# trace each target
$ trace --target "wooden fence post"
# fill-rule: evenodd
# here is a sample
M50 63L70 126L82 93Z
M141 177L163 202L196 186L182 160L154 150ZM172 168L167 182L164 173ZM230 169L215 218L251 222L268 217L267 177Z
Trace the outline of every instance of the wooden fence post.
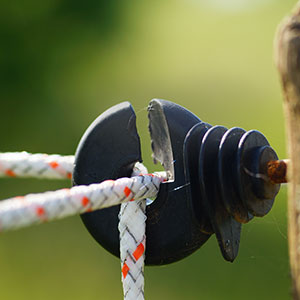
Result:
M282 87L284 96L284 107L285 113L288 148L288 154L291 161L288 171L288 188L289 192L288 201L288 226L289 248L290 262L293 290L293 295L294 299L300 299L300 0L291 16L285 19L280 25L277 33L275 47L275 57L277 66L280 74Z

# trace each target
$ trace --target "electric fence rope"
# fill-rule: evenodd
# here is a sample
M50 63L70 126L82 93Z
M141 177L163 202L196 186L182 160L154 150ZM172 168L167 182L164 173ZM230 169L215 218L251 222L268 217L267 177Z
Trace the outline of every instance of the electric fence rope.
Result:
M146 225L146 216L145 212L146 208L146 199L142 199L131 202L123 203L121 205L119 217L120 247L120 257L121 261L122 277L124 300L144 300L144 265L145 249L146 237L145 233ZM134 168L132 176L136 176L142 173L149 173L143 164L137 163Z
M49 155L47 154L32 154L25 152L10 152L6 153L0 153L0 177L30 177L44 179L71 179L74 166L74 156Z
M160 173L141 175L130 178L122 178L115 180L107 180L98 184L93 184L86 186L77 186L67 189L63 189L56 191L37 194L31 194L24 196L20 196L0 201L0 232L17 229L31 225L63 218L72 215L84 213L130 201L142 199L146 197L156 197L160 183L165 180L165 176L164 171Z
M0 232L18 229L24 227L67 217L73 215L96 210L115 205L121 204L119 216L120 252L124 300L144 300L144 265L146 237L145 233L146 223L146 198L156 197L160 183L167 180L166 172L160 172L149 174L145 166L140 163L136 163L131 178L122 178L115 180L107 180L101 183L84 186L77 186L56 191L15 197L0 201ZM8 153L0 153L0 177L28 177L54 179L71 179L74 166L74 156L67 156L40 154L32 154L25 152L12 152Z

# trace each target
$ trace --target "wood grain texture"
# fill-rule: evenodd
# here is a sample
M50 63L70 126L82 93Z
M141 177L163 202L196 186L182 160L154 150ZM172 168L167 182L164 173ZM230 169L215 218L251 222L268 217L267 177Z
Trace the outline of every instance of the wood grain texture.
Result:
M288 225L289 247L290 261L293 289L293 299L300 299L300 3L299 1L291 16L287 17L280 25L276 36L275 49L276 54L275 57L281 80L284 98L284 105L288 146L288 154L291 160L288 170L289 191L288 202Z

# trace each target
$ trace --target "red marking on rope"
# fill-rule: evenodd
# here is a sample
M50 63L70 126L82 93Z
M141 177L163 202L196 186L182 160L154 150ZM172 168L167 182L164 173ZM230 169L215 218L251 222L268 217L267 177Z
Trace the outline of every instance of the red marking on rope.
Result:
M41 216L45 215L45 211L43 207L37 207L36 210L36 214L39 216Z
M124 193L127 198L132 192L131 189L126 186L124 189Z
M87 206L90 202L89 198L85 197L83 197L81 201L81 202L84 207Z
M36 208L36 213L39 218L43 221L46 221L46 216L45 216L46 214L45 209L42 207L40 206Z
M131 202L136 200L134 199L133 197L130 201Z
M122 272L124 280L125 279L129 271L129 268L125 262L122 268Z
M72 173L68 172L67 174L67 178L70 179L72 179Z
M14 171L9 169L5 171L5 174L10 177L16 177L16 174L13 172Z
M58 167L60 165L55 161L51 162L48 164L54 169Z
M86 197L83 197L81 201L83 207L85 207L89 205L90 203L90 199ZM91 212L92 210L91 206L90 208L87 209L86 212Z
M135 251L134 250L133 255L136 260L137 261L143 254L145 249L143 243L140 243L137 247Z
M148 176L155 177L154 174L150 173L149 174L145 174L145 176Z

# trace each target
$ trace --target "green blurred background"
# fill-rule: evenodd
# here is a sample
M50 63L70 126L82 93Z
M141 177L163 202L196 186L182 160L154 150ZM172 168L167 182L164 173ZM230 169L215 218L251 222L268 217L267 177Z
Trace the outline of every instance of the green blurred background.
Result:
M0 7L0 83L1 114L0 123L1 151L20 151L73 154L83 132L98 115L110 106L129 99L136 109L143 150L144 161L151 172L157 168L152 164L147 124L146 109L149 100L155 97L171 100L185 106L207 122L231 127L238 126L247 129L258 129L264 133L281 158L285 157L285 139L280 86L273 60L273 38L277 25L295 4L295 0L154 0L150 1L84 0L32 0L22 1L1 0ZM81 223L79 217L72 218L4 234L0 238L0 299L122 299L119 261L96 244ZM146 299L290 299L290 280L286 230L286 186L283 186L271 212L263 219L257 218L243 227L239 256L233 264L223 261L214 236L197 252L184 260L168 266L146 268ZM69 186L69 182L1 179L0 190L1 198Z

